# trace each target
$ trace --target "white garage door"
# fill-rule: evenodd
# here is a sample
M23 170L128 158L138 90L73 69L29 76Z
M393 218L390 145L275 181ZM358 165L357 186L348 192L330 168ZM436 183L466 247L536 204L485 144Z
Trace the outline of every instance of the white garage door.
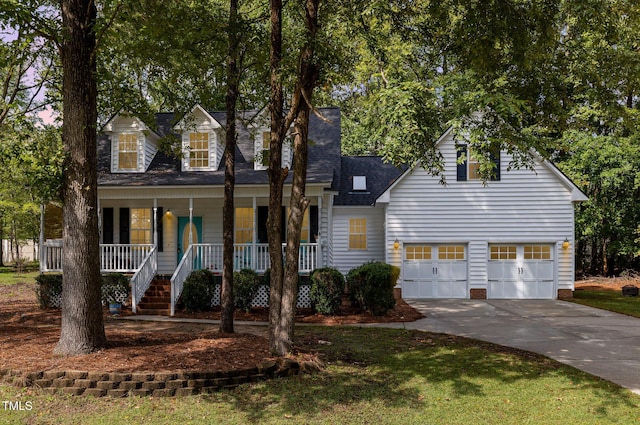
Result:
M462 245L447 245L413 244L404 246L403 282L402 287L402 294L404 298L468 298L467 283L467 270L466 247Z
M552 245L540 244L524 244L522 245L490 245L488 276L489 283L488 292L488 298L495 299L554 299L554 252Z

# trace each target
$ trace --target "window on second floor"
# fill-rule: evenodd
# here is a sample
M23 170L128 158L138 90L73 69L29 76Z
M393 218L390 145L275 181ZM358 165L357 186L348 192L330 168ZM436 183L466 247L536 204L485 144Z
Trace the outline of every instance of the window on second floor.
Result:
M481 165L474 153L465 145L456 145L457 155L457 181L482 180L483 178L480 172ZM490 180L493 181L500 181L500 152L496 153L491 153L490 158L495 165Z
M117 169L120 171L133 170L137 170L138 166L138 137L137 133L123 133L119 135L117 148L118 154L118 165Z
M209 166L210 149L209 142L209 133L205 132L191 132L189 135L189 167L192 169L208 168Z

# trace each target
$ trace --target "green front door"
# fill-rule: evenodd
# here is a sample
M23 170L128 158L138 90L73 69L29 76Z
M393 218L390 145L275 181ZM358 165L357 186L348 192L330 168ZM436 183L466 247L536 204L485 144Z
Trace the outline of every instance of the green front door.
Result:
M191 233L191 240L193 244L202 243L202 217L193 217L190 224L189 217L178 217L178 263L180 262L183 256L187 251L189 247L190 235Z

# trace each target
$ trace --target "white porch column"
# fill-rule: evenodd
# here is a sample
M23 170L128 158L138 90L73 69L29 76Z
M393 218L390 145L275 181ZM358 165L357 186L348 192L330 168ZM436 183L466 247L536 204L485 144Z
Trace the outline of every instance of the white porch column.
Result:
M193 230L193 198L190 198L189 201L189 245L190 247L193 243L193 233L192 228Z
M45 205L41 203L40 208L40 223L39 246L39 252L38 250L39 258L39 267L41 272L43 271L45 255L44 238L44 221Z
M154 198L153 207L153 244L156 249L157 249L158 243L158 235L157 226L158 218L157 213L158 211L157 200L158 199Z
M257 221L257 200L255 195L252 200L253 218L252 242L251 259L251 268L255 270L257 262Z

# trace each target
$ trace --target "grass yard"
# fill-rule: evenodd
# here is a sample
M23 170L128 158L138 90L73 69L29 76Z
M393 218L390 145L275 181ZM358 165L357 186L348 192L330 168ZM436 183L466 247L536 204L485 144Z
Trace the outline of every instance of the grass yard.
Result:
M0 272L0 285L10 285L24 283L28 283L30 284L35 282L35 278L39 275L39 272L26 272L18 274L13 271L7 271L3 272Z
M571 301L581 304L593 307L620 313L640 318L640 297L636 296L635 297L623 296L620 290L602 289L581 289L574 292L574 297Z
M451 336L399 330L346 327L304 327L297 330L297 346L303 351L320 351L328 366L322 373L253 384L215 394L180 398L132 398L116 399L49 395L37 389L21 389L0 385L0 398L6 402L0 409L0 424L122 424L129 423L152 424L244 424L249 423L272 424L553 424L640 424L640 398L617 386L541 356ZM20 401L23 411L7 409L7 402L12 402L15 409Z

